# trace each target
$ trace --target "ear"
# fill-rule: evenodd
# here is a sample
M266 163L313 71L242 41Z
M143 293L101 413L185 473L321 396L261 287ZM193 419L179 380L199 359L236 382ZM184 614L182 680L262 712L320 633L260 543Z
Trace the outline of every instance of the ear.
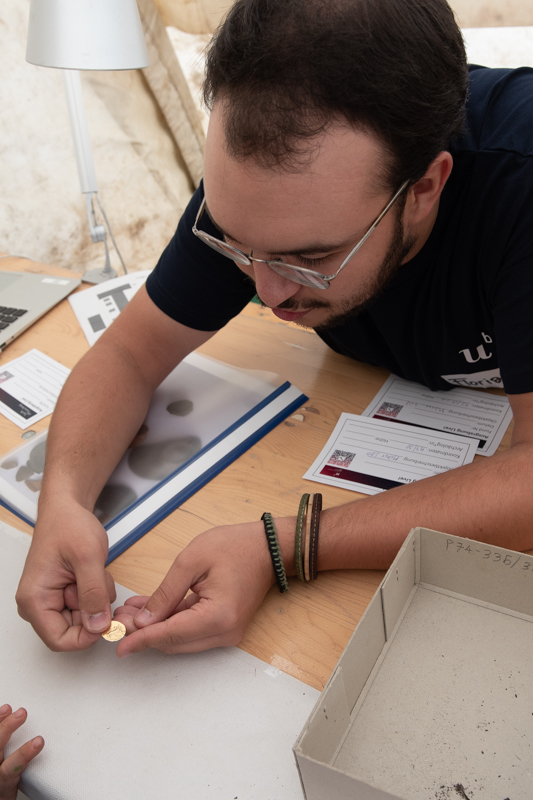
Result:
M453 164L453 159L450 153L442 150L430 164L424 176L415 184L411 188L408 195L404 216L404 220L407 225L413 226L425 220L434 208L440 197L442 191L451 172Z

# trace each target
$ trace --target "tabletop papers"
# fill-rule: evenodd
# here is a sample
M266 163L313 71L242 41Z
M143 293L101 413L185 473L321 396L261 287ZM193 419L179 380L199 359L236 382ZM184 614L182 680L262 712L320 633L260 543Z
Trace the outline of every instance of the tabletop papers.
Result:
M25 429L53 412L59 394L70 372L66 367L35 348L22 356L2 365L0 372L0 413L20 428Z
M472 461L475 456L478 440L447 433L431 431L421 427L395 424L389 420L374 419L358 415L343 413L321 453L303 478L372 495L397 486L414 482L423 478L439 474Z
M70 296L69 301L81 327L91 347L126 306L137 291L145 282L151 270L144 270L115 278L89 288Z
M512 419L512 411L507 397L471 389L456 388L450 391L432 391L421 385L404 380L392 374L364 412L363 416L421 427L433 430L457 434L479 440L477 454L489 456L495 453Z

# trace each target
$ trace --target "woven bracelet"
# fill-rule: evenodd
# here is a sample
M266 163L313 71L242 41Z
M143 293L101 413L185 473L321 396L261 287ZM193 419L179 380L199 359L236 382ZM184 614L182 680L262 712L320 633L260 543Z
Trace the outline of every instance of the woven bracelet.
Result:
M305 581L303 562L303 543L302 541L305 536L305 532L307 523L307 514L310 495L307 493L302 495L299 506L297 517L295 537L295 565L297 576L300 581Z
M272 513L266 512L260 517L263 522L268 545L270 553L276 581L281 593L288 591L289 587L281 555Z

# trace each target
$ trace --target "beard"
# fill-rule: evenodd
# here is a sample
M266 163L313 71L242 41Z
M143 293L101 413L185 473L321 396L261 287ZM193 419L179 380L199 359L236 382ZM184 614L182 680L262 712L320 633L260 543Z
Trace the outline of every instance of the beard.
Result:
M394 229L392 238L387 251L375 275L367 281L366 285L361 289L334 308L331 303L312 298L296 301L292 297L279 304L278 308L284 310L299 310L332 309L332 313L317 326L306 326L302 323L302 327L312 327L318 331L342 325L363 312L380 296L390 283L416 242L416 238L412 236L404 239L403 214L404 199L402 206L396 209ZM265 305L258 296L261 303Z

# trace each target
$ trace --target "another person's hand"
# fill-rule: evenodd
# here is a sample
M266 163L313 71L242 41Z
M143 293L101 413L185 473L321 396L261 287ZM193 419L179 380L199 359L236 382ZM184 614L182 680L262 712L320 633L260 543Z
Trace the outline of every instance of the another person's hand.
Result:
M20 617L31 623L37 633L50 649L57 651L71 651L88 649L110 625L111 617L110 603L114 601L116 594L112 577L104 568L108 550L107 533L93 514L82 507L65 501L55 504L53 510L41 511L16 597ZM72 598L80 598L77 603Z
M148 648L154 648L166 653L196 652L216 647L235 645L240 641L250 621L274 581L274 574L262 523L255 522L216 528L199 535L179 554L162 583L151 597L133 597L128 599L125 605L115 610L115 618L125 624L128 635L117 646L117 655L123 657Z
M20 778L21 774L34 757L40 753L44 745L43 737L38 736L27 742L9 756L4 759L4 751L13 733L26 721L27 713L22 707L13 713L11 707L6 704L0 708L0 800L16 800Z

